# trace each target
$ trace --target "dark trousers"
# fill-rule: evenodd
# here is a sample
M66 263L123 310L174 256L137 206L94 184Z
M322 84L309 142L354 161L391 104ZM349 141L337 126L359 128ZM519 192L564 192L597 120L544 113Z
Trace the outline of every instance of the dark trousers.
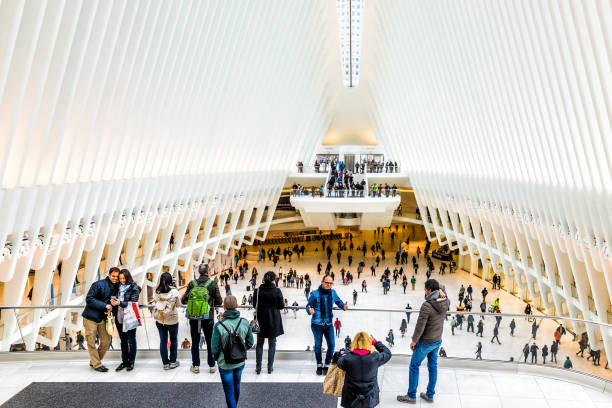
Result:
M214 367L215 361L212 352L212 346L211 342L214 325L214 319L197 320L189 319L190 329L192 341L191 353L192 355L192 366L200 366L200 351L198 346L199 344L201 333L203 331L207 347L207 361L209 367ZM210 313L213 313L212 309Z
M137 354L136 333L136 328L135 328L124 333L122 324L116 321L117 331L118 331L121 343L121 353L122 361L124 365L133 364L135 360L136 352Z
M262 365L263 350L264 342L266 338L257 333L256 354L256 369L260 370ZM274 361L276 348L276 337L267 337L268 343L268 359L267 366L269 370L273 368Z
M163 325L156 321L156 326L158 330L160 339L160 352L162 361L164 365L171 363L175 363L177 359L178 339L177 340L178 330L178 323L171 325ZM170 353L168 357L168 336L170 339Z

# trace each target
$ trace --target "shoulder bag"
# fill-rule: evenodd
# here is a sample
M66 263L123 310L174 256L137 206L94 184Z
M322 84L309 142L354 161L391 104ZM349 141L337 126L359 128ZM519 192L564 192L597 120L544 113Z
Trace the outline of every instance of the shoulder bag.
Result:
M337 364L332 363L329 367L328 372L325 377L323 383L323 394L338 397L342 397L342 390L344 385L345 379L345 371L338 367Z
M259 294L261 290L261 284L257 291L256 301L257 305L254 312L254 317L249 324L251 328L251 330L253 334L257 334L261 332L260 326L258 321L257 312L260 305L259 300Z

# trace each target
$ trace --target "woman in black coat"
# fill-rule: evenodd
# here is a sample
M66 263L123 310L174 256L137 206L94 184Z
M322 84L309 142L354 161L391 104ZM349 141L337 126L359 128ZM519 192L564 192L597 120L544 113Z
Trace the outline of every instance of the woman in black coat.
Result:
M276 276L274 272L270 271L264 275L262 284L254 292L253 301L253 305L256 309L256 315L260 327L260 331L257 335L256 350L256 373L260 374L261 370L264 340L268 338L268 373L272 373L276 346L276 338L284 333L280 312L285 306L283 295L280 289L275 286Z
M378 342L364 332L358 332L351 344L351 352L340 357L337 363L338 367L346 372L344 384L342 391L341 406L355 408L370 408L379 405L379 388L377 380L378 368L390 360L391 356L391 352L382 342Z

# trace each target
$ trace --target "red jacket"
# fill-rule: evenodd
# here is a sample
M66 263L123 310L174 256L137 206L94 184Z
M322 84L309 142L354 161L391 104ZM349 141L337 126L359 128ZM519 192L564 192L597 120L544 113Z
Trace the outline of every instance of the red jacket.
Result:
M334 327L337 329L339 329L341 326L341 322L338 320L337 319L334 323Z

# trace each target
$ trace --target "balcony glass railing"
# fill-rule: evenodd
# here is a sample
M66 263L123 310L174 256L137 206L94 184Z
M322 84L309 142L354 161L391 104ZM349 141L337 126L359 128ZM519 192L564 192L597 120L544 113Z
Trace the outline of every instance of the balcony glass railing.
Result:
M602 338L612 338L612 325L585 320L554 316L460 312L449 312L445 323L442 346L449 358L504 361L519 364L537 364L562 370L568 356L573 370L607 379L610 375ZM335 310L333 315L341 320L341 328L336 339L336 349L343 347L347 336L352 337L359 331L369 332L376 338L390 344L393 354L411 355L410 344L419 310L351 308L347 311ZM6 339L7 322L14 327L13 333L20 333L12 342L11 351L23 351L30 342L32 318L35 310L41 309L49 313L66 314L67 320L76 321L76 316L81 314L82 306L30 307L1 306L4 334ZM312 349L313 343L310 328L310 319L303 307L290 307L281 312L285 334L277 338L277 350L290 351ZM138 350L159 349L159 335L151 313L152 305L141 306L142 326L137 329ZM76 351L82 348L77 342L77 332L63 329L60 338L56 345L36 343L36 350ZM179 324L179 348L184 339L191 340L187 318L181 317ZM247 306L240 306L241 315L249 320L253 318L253 309ZM113 341L114 349L119 350L119 337L115 332ZM555 338L555 332L559 328L562 333L559 343ZM19 317L15 323L11 323L10 315ZM46 330L43 326L38 334L45 336ZM494 337L495 325L498 325L498 336ZM216 315L223 310L216 308Z

